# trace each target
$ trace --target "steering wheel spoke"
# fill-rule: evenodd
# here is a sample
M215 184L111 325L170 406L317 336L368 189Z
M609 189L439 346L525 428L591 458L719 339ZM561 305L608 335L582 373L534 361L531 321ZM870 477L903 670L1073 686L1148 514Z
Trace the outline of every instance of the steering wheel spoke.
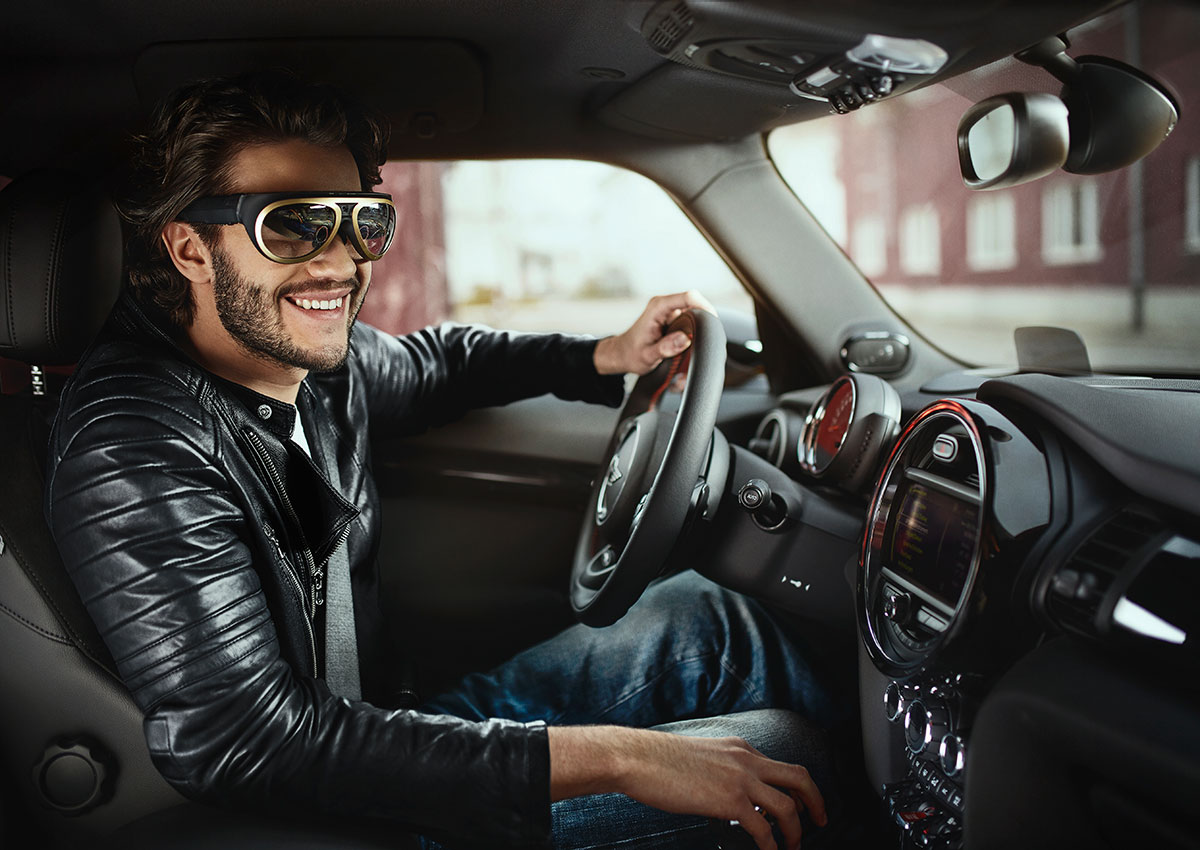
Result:
M607 626L621 617L662 570L688 520L703 499L700 479L709 462L718 405L724 382L725 335L718 317L704 311L686 311L672 322L666 333L682 330L692 339L692 346L639 380L632 391L610 445L610 452L598 474L576 548L570 587L571 604L580 621L593 626ZM660 403L685 374L686 378L677 411L664 412Z

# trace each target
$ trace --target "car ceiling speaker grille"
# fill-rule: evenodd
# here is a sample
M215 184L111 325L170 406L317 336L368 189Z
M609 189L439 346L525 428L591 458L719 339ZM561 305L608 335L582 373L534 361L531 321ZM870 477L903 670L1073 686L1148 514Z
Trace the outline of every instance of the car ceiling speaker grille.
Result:
M686 2L678 2L668 9L662 19L658 21L648 37L649 42L654 49L664 54L673 51L694 25L695 20Z

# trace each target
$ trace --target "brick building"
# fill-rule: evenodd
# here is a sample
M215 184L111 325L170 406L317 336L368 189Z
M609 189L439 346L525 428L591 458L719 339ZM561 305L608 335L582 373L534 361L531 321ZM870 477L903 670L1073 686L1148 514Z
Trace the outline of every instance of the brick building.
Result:
M1191 8L1155 6L1151 16L1134 4L1072 32L1071 56L1095 54L1126 61L1167 84L1176 98L1182 118L1171 136L1141 164L1113 173L1085 177L1059 172L1032 183L1004 190L973 192L963 188L957 170L955 127L966 108L984 97L1010 90L1058 92L1060 85L1043 70L1024 66L1004 75L978 73L898 99L883 108L869 107L836 122L839 136L838 178L844 187L847 248L862 270L877 283L916 286L944 283L978 286L1013 283L1060 286L1131 286L1140 279L1148 286L1176 286L1200 281L1200 121L1189 120L1200 105L1199 18Z

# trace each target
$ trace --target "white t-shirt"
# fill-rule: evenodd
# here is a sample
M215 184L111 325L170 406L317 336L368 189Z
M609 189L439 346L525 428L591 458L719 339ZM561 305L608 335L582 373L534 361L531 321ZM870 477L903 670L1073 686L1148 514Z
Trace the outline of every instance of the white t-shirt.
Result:
M305 454L311 458L311 452L302 420L297 409L297 413L294 422L295 422L291 436L291 440L303 450Z

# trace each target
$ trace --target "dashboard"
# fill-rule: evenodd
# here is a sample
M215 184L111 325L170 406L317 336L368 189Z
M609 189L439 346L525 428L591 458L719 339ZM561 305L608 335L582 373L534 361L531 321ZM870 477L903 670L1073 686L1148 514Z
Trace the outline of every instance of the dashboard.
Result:
M858 644L860 718L866 771L906 847L1196 846L1193 804L1200 792L1200 703L1194 696L1200 656L1200 381L1023 374L989 379L968 373L946 376L903 398L878 376L856 373L842 376L813 400L811 392L787 395L761 420L746 449L735 449L734 474L763 481L797 508L792 540L756 548L766 563L744 587L804 616L850 606Z

